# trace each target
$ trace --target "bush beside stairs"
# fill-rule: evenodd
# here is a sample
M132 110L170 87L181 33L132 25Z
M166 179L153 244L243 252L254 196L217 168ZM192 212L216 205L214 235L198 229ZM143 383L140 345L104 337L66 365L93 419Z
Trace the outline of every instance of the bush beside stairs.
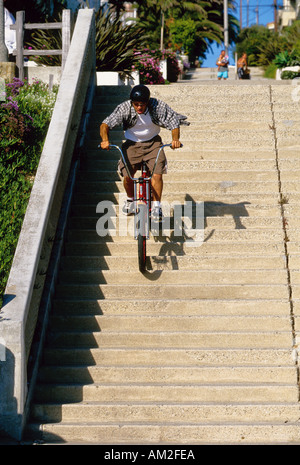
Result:
M96 232L96 223L100 216L96 211L97 204L104 199L117 203L124 190L116 170L118 155L116 151L98 151L99 123L115 106L129 95L129 87L103 87L98 89L90 125L86 155L82 162L76 183L68 232L48 332L27 434L50 443L127 444L293 444L300 443L297 341L300 288L300 237L299 233L300 165L299 105L292 97L293 86L233 82L229 85L181 83L168 86L151 86L151 95L163 99L179 112L186 115L192 124L181 128L182 150L167 149L168 165L163 197L164 203L204 202L204 239L201 245L193 245L173 235L152 237L148 242L149 266L144 275L138 271L137 244L132 235L99 237ZM118 128L111 133L113 143L121 144L122 131ZM170 133L162 129L164 143L170 142Z

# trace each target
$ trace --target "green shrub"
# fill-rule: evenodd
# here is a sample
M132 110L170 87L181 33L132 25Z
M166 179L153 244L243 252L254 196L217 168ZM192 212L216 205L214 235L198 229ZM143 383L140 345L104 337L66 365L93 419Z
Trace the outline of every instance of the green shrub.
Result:
M106 12L104 8L100 8L96 14L96 67L97 71L116 71L121 73L125 76L130 76L134 66L138 64L138 60L135 54L135 50L143 48L147 37L142 29L135 25L123 25L121 18L116 18L113 13Z
M295 50L291 51L290 53L286 50L282 52L281 52L277 55L273 61L273 62L277 67L277 68L281 69L285 67L295 66L300 65L300 57Z
M171 22L170 21L169 26L170 34L172 45L175 49L179 51L183 48L186 54L189 55L192 53L195 46L197 31L197 23L190 18L187 19L181 18L175 19Z
M264 72L264 77L267 78L271 79L275 79L276 77L277 66L276 65L272 63L273 64L268 65Z
M286 70L281 73L281 79L286 80L294 79L295 78L300 77L300 73L298 72Z
M37 81L30 84L15 78L12 83L8 83L5 88L6 100L0 104L0 123L1 127L0 138L0 308L2 303L2 298L22 224L30 194L35 172L37 168L44 141L53 110L57 92L57 87L50 93L47 84Z
M42 30L38 29L32 33L30 41L26 42L26 48L34 50L62 50L62 37L61 30ZM62 55L41 55L39 56L30 56L30 61L33 61L40 65L51 66L61 66L62 59Z

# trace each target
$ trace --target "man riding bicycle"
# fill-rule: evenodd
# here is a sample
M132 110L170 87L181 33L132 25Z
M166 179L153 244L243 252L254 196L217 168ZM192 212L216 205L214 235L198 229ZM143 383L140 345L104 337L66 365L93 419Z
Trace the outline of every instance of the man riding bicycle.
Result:
M124 131L126 140L122 146L122 150L127 160L128 166L132 177L140 167L143 160L147 163L147 166L152 173L155 161L159 149L162 145L162 141L159 135L160 129L162 127L170 130L172 135L172 148L176 149L181 147L180 136L180 124L187 124L186 117L177 113L162 101L154 98L150 98L150 90L144 85L138 85L132 88L130 95L130 99L118 105L111 115L104 119L100 127L101 149L109 149L109 130L116 126L122 125ZM162 150L151 181L153 197L152 211L151 216L153 220L162 221L161 199L163 187L163 180L162 176L166 171L167 162L165 154ZM127 197L122 210L124 214L131 214L134 210L134 189L133 182L127 173L122 160L119 160L119 170L124 179L123 182Z

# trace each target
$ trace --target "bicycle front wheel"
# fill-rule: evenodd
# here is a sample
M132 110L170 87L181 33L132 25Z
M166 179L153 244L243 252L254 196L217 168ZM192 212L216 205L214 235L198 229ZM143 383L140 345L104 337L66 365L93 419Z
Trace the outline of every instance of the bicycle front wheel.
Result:
M144 273L146 266L146 251L147 229L147 218L148 210L146 204L141 203L139 206L136 219L137 223L137 231L138 253L138 258L139 270Z

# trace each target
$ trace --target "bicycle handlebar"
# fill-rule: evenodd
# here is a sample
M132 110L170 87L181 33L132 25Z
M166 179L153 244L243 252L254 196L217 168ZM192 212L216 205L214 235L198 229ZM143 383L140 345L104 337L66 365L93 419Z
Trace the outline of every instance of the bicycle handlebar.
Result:
M134 178L132 177L130 172L128 166L121 148L119 146L112 144L110 144L109 147L112 148L116 148L120 153L126 170L128 175L132 181L139 181L139 178ZM154 164L153 170L150 176L146 178L143 179L147 181L150 180L151 180L153 174L155 170L156 166L161 150L165 147L172 147L172 143L169 144L165 144L160 147ZM97 146L100 147L101 147L101 145ZM182 143L181 146L182 148Z

